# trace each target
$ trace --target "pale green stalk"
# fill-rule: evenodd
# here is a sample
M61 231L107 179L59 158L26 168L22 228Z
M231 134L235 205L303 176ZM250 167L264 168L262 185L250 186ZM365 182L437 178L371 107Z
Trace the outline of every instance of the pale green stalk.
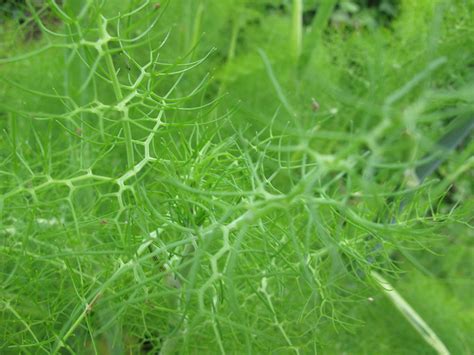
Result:
M396 290L389 282L378 273L372 270L371 275L373 278L382 289L385 294L400 312L431 347L440 355L449 355L450 353L442 341L426 322L414 309Z

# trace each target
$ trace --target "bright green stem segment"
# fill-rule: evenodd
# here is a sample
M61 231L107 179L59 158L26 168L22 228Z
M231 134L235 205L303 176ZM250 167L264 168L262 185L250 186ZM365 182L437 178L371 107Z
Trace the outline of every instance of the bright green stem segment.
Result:
M119 101L123 100L123 95L120 84L110 51L108 47L108 43L106 41L103 45L104 54L107 67L112 83L113 88L116 99ZM134 158L132 138L131 127L130 128L128 113L124 112L122 117L126 148L127 160L127 167L130 168L134 166ZM108 38L108 34L106 30L106 21L107 20L103 19L104 23L101 27L102 29L102 38Z
M241 25L241 21L239 17L238 19L235 20L233 24L231 38L227 57L228 61L229 62L233 60L234 59L237 46L237 42Z
M122 100L123 96L121 90L119 81L116 73L114 64L111 56L108 49L108 45L104 43L105 53L105 58L110 77L112 81L113 89L117 100Z
M302 22L303 4L303 0L293 0L293 4L292 27L292 51L293 59L296 63L298 61L301 55L302 47L302 40L303 26Z

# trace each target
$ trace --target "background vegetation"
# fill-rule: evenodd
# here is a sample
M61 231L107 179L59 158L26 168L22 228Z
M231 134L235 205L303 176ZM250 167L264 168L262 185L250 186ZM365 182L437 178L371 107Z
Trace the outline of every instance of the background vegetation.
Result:
M0 3L0 353L220 353L427 354L436 353L470 354L474 349L473 256L472 216L474 95L474 2L465 0L375 1L246 1L160 1L124 0L56 1L10 1ZM435 336L420 335L406 318L416 312ZM400 294L413 308L403 314L389 295ZM382 275L394 287L387 298L377 275Z

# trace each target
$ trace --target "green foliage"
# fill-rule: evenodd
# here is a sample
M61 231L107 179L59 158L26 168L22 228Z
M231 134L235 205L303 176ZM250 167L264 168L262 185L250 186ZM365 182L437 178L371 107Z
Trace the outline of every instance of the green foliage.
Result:
M5 34L0 50L0 335L0 352L151 353L315 353L429 353L430 349L386 300L370 275L377 271L389 278L407 274L394 284L454 354L474 349L468 337L474 312L467 295L473 290L465 260L473 259L471 251L473 142L467 141L459 152L447 151L436 179L429 177L421 184L412 179L439 145L437 141L461 119L472 120L474 99L474 28L473 5L464 1L381 1L377 10L352 1L185 1L97 0L83 1L24 2L29 14L21 25L12 17L1 26ZM360 320L367 322L362 340L351 335ZM442 267L429 252L429 248L444 255ZM445 311L431 316L429 307ZM391 329L394 317L400 321Z

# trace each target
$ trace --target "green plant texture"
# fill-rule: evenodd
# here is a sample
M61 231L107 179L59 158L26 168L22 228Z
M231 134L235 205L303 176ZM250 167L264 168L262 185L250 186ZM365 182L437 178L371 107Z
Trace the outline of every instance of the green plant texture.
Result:
M282 1L141 0L24 0L0 4L0 260L0 353L5 354L198 354L468 354L474 351L473 259L473 223L474 33L474 2L461 0L379 1L292 0Z

